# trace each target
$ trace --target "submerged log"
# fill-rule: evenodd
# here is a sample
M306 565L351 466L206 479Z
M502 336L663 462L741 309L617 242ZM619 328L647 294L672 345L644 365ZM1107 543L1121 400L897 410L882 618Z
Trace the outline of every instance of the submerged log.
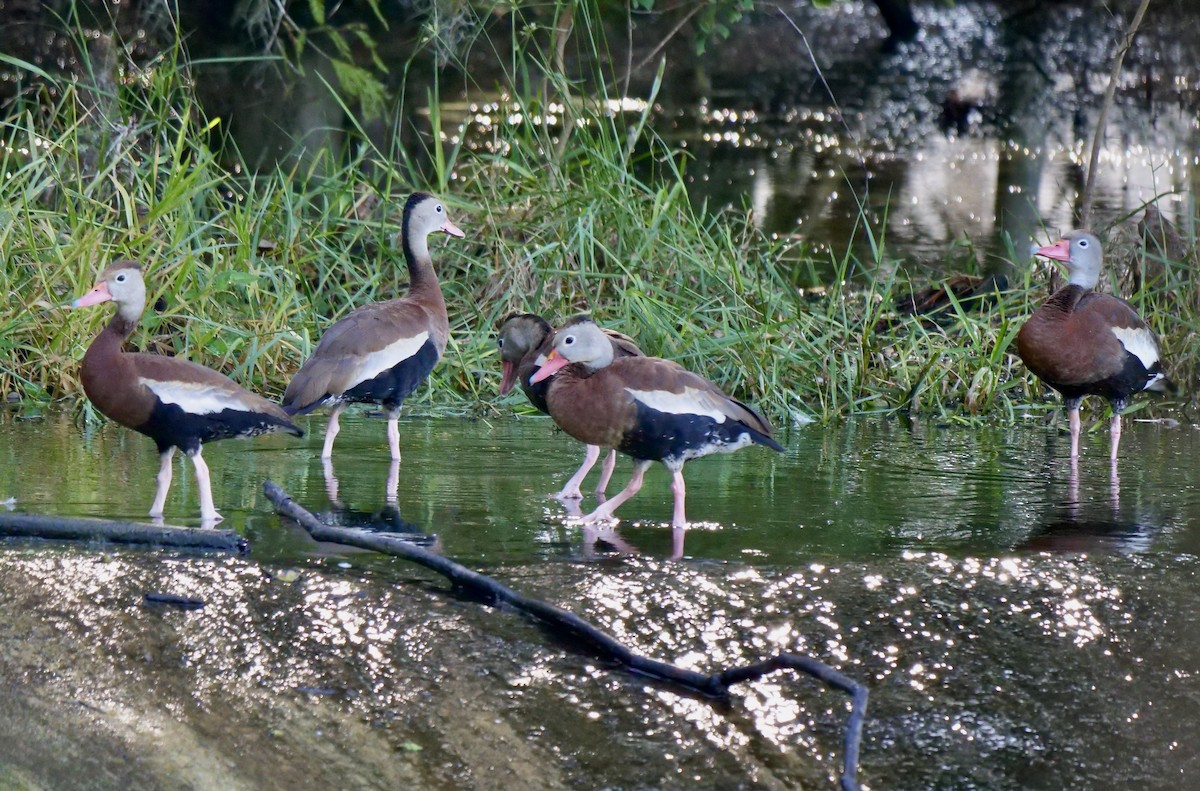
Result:
M713 697L725 697L732 685L761 678L779 670L790 669L815 677L830 687L848 693L852 701L844 738L843 768L840 783L845 791L858 789L857 773L859 752L868 699L867 687L817 659L792 653L783 653L754 664L730 668L708 675L637 654L609 634L572 613L540 600L527 597L487 576L471 570L443 556L403 540L358 529L337 528L326 525L292 499L285 490L270 480L263 484L264 493L282 516L292 519L319 541L333 542L377 551L411 560L444 576L457 587L497 604L507 605L535 619L558 636L568 637L587 647L598 658L614 662L631 671Z
M185 610L195 610L202 609L206 602L198 598L159 592L146 592L143 598L144 604L152 606L160 605Z
M14 537L77 541L106 541L115 543L148 545L244 552L249 544L235 531L164 526L110 520L15 513L0 513L0 537Z

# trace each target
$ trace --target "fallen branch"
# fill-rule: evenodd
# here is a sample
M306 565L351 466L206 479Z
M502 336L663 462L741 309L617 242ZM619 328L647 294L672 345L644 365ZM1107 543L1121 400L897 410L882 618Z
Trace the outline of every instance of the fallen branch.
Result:
M859 788L857 778L858 759L869 691L865 686L816 659L786 652L761 662L707 675L637 654L610 635L572 613L539 600L530 598L442 556L402 540L361 530L330 527L298 504L277 484L267 480L262 487L279 514L295 521L316 540L334 542L394 555L417 563L443 575L456 586L498 604L506 604L573 638L589 647L597 657L619 663L631 671L715 697L726 696L732 685L760 678L779 670L790 669L815 677L831 687L848 693L853 698L844 739L843 771L840 780L842 788L849 791Z
M14 513L0 513L0 537L13 537L79 541L105 541L128 544L142 544L197 549L208 549L244 552L249 544L234 531L160 526L109 520Z

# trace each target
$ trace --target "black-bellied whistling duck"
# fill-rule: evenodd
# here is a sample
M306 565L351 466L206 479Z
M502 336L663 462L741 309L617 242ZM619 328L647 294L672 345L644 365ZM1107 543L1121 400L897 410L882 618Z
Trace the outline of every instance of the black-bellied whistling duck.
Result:
M550 384L546 381L530 384L530 376L543 364L551 349L554 333L552 326L543 318L535 314L509 314L502 320L497 339L503 369L500 394L505 396L517 382L532 405L541 412L548 413L545 394ZM554 497L561 499L578 499L582 497L581 484L599 457L600 447L587 443L584 462ZM639 347L627 336L611 330L603 330L613 346L614 358L644 355ZM615 467L617 451L613 449L606 457L596 489L596 494L603 495Z
M402 402L427 378L446 349L449 327L445 303L429 252L428 235L439 231L461 238L465 234L450 220L442 203L430 194L417 192L408 197L403 211L402 228L403 250L410 278L409 292L401 298L361 306L332 325L286 389L282 406L289 415L305 414L328 403L333 405L320 457L330 459L334 441L339 431L339 416L348 403L377 403L386 410L389 447L392 459L400 460L398 417Z
M198 484L202 522L214 523L222 518L214 507L209 472L200 452L203 442L281 432L304 436L279 406L247 391L222 374L180 358L122 351L123 344L135 329L145 305L146 290L141 268L135 261L121 261L106 267L95 289L71 303L77 308L114 300L118 307L114 316L89 347L82 361L81 378L85 394L101 413L120 424L144 434L155 440L160 456L156 495L149 515L161 518L172 476L171 462L176 448L183 450L192 460Z
M732 452L755 442L782 452L769 423L750 407L724 394L715 384L673 362L654 357L630 357L614 359L611 343L590 317L582 315L568 322L556 333L551 354L530 380L535 384L553 376L546 397L550 415L563 430L582 442L618 450L634 459L633 477L625 489L584 518L586 522L611 519L616 509L640 490L644 473L653 461L661 461L673 474L672 490L674 498L673 527L686 527L683 463L716 452Z
M1052 245L1037 248L1034 254L1066 263L1069 275L1068 284L1054 293L1022 326L1017 337L1018 354L1029 370L1063 396L1070 423L1072 460L1079 455L1080 407L1084 395L1099 395L1111 401L1113 415L1111 425L1111 459L1116 461L1121 431L1120 415L1130 395L1145 390L1167 391L1174 387L1163 373L1156 336L1124 299L1092 291L1098 285L1102 261L1102 246L1097 236L1087 230L1074 230Z

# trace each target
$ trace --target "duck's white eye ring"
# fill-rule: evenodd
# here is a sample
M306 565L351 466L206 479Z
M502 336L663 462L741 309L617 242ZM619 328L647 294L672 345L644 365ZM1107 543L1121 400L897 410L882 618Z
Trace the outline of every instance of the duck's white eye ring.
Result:
M563 345L572 345L575 341L575 336L566 336L563 340Z
M436 211L441 214L444 210L442 205L438 204L436 207Z
M1088 240L1084 239L1080 239L1077 243L1079 247L1083 248L1087 248L1089 245Z
M497 338L497 342L498 348L503 348L504 346L504 339L502 338Z
M125 282L126 278L126 274L119 274L115 277L115 281L119 283L124 282Z

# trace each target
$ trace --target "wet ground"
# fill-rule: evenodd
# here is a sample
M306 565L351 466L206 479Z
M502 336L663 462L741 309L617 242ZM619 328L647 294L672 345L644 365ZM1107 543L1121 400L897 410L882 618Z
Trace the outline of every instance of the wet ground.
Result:
M1200 434L1192 425L1129 424L1115 482L1107 462L1105 433L1090 434L1076 474L1062 457L1067 441L1039 415L1016 429L965 429L886 421L790 428L784 456L758 448L689 465L689 516L698 521L675 560L667 476L655 470L615 531L590 534L564 523L562 506L542 496L561 485L579 450L544 419L413 419L402 421L403 460L392 507L382 421L346 419L335 457L339 507L331 502L317 452L323 420L303 443L274 438L212 445L206 453L226 523L253 541L247 558L9 541L0 550L0 777L5 787L160 788L834 788L846 702L810 680L775 677L737 688L728 703L713 703L603 666L519 616L456 597L437 576L397 560L316 544L272 514L258 487L271 477L312 510L345 523L381 515L437 537L439 552L585 617L648 655L707 671L789 650L811 653L870 685L872 695L863 748L862 781L873 789L1182 788L1200 781L1200 765L1188 744L1198 725L1200 497L1190 479ZM156 460L148 440L112 425L86 431L63 414L25 407L0 417L0 499L26 511L138 518L151 500ZM191 471L181 465L166 511L169 523L194 524L197 508ZM203 598L201 610L147 607L141 599L150 590Z

